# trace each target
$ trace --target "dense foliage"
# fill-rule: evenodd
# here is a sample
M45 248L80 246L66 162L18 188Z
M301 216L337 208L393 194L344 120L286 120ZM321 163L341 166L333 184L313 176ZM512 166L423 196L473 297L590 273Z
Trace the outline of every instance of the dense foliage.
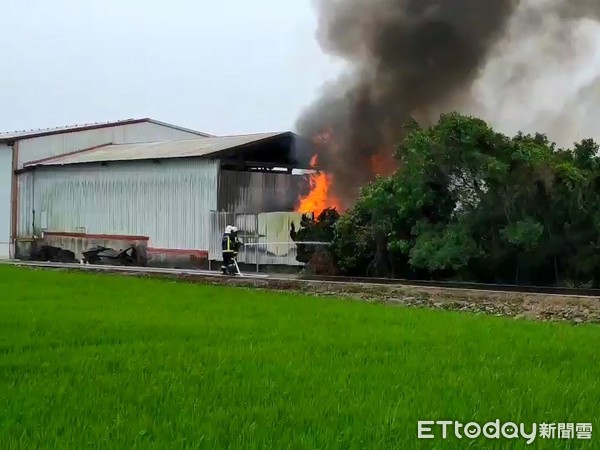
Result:
M447 114L432 127L422 128L413 123L404 141L394 151L400 167L391 177L381 178L363 188L359 201L336 221L332 250L339 268L344 274L411 278L455 279L485 282L600 286L600 161L597 144L591 140L585 140L568 149L559 149L542 134L509 137L495 131L482 120L457 114Z
M306 268L315 273L332 275L337 273L337 268L335 264L333 255L328 245L319 244L322 243L328 244L332 242L334 237L334 226L340 216L338 212L334 209L325 209L319 216L315 217L303 213L298 231L294 223L291 224L290 236L293 241L297 242L297 255L296 259L300 262L304 263ZM306 244L306 242L311 242L314 244Z

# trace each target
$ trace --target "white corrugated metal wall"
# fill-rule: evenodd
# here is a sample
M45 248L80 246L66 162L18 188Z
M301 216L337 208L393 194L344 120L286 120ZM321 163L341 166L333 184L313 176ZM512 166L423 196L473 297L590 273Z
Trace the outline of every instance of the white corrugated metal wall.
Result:
M105 234L142 235L150 238L149 246L172 249L208 250L210 237L210 211L216 209L217 193L218 162L207 160L166 160L159 163L147 162L111 163L107 166L98 165L51 167L37 169L19 176L20 194L19 236L28 236L32 235L34 219L36 231L44 227L49 231L78 232Z
M18 147L18 167L22 168L24 163L49 157L80 150L99 145L110 143L128 143L188 139L202 137L195 133L152 122L141 122L126 124L117 124L113 126L79 131L73 130L65 131L57 134L32 138L16 138ZM10 234L10 225L11 205L4 200L5 192L4 183L8 183L9 200L12 172L12 156L11 154L8 174L4 174L6 155L2 155L0 161L0 215L0 257L6 253L6 245L10 248L10 244L3 243L4 239L3 235L4 231L3 226L6 215L8 216ZM22 175L18 181L19 189L18 196L20 225L25 222L31 224L30 219L27 215L28 209L22 207L32 200L27 197L32 195L32 191L22 192L22 187L28 184L28 175ZM25 211L26 216L21 216L21 211ZM24 226L20 226L18 231L22 230Z
M5 145L0 144L0 258L10 258L11 209L11 195L12 173L12 148Z
M199 138L202 136L188 132L157 124L146 122L114 126L81 131L75 131L23 140L19 141L19 169L24 163L105 144L109 143L118 144Z

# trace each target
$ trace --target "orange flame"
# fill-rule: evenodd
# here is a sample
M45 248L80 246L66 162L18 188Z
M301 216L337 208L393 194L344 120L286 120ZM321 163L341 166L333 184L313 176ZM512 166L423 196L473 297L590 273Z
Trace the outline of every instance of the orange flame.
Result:
M372 173L375 175L385 176L389 176L393 174L397 167L397 163L391 153L384 150L373 156L370 161Z
M305 196L300 198L295 212L306 213L313 213L317 218L326 208L335 208L340 212L342 211L341 202L330 193L330 188L332 184L332 177L324 172L318 172L310 175L309 181L310 185L310 192ZM313 155L310 164L312 168L316 168L318 161L318 155Z
M307 213L313 213L317 218L325 209L334 208L339 212L343 212L342 202L332 194L330 190L333 182L333 176L324 172L317 172L309 176L310 192L305 196L300 197L296 208L296 212ZM313 139L318 148L326 147L324 151L334 151L336 144L332 128L328 128ZM318 154L312 156L310 163L311 168L316 169L318 165Z
M326 208L334 208L341 214L344 210L343 204L331 191L334 180L332 174L318 172L309 176L310 192L305 196L301 196L298 201L295 211L303 213L314 213L317 218ZM383 148L367 161L370 172L374 175L388 176L394 173L397 168L397 162L388 148ZM336 140L334 131L330 126L314 137L313 141L321 154L326 154L337 153L339 144ZM318 164L318 154L312 156L310 163L311 168L316 169Z

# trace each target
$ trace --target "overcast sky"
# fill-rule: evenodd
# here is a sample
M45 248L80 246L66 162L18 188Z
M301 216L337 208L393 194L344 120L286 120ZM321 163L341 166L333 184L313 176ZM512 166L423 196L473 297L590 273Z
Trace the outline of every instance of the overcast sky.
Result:
M130 118L149 117L216 134L228 134L286 130L292 129L299 111L316 96L320 85L337 74L336 64L322 54L315 40L316 15L309 0L109 0L95 1L73 0L3 0L2 5L2 30L0 34L0 130L5 131Z

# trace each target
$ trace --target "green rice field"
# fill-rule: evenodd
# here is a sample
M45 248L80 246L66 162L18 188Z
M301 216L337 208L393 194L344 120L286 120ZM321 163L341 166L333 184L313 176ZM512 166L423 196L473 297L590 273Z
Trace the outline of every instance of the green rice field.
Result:
M576 326L415 309L335 299L113 275L37 270L0 265L0 449L360 449L600 449L600 327L592 325ZM452 434L443 440L440 428L433 439L417 439L418 420L447 420L483 423L494 421L525 423L529 433L532 423L592 423L591 440L538 438L529 446L524 439L457 438Z

